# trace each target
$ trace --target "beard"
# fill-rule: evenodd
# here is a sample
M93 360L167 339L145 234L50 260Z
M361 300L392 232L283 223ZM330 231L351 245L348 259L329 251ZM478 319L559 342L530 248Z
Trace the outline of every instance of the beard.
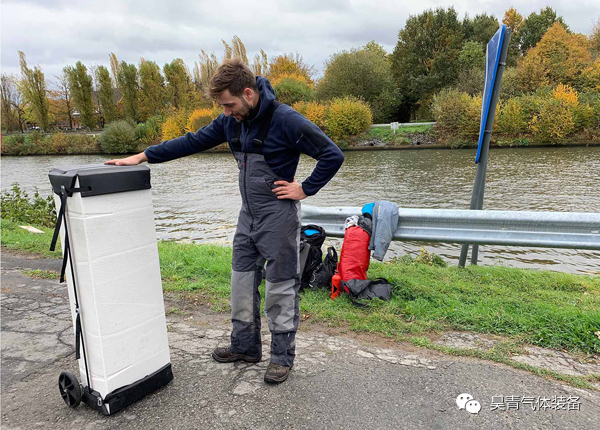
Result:
M234 116L234 118L238 123L247 120L251 114L252 108L249 103L247 103L241 96L240 98L243 108L238 114L241 118L239 119Z

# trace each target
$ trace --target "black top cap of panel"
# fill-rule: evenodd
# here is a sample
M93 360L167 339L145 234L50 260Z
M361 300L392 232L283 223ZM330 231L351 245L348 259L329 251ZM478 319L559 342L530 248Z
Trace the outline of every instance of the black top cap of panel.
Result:
M59 194L62 185L68 190L73 188L78 177L82 197L86 197L107 194L146 189L151 189L150 178L150 169L145 166L124 166L106 165L102 164L100 165L89 165L73 166L65 168L54 168L49 171L49 178L54 192Z

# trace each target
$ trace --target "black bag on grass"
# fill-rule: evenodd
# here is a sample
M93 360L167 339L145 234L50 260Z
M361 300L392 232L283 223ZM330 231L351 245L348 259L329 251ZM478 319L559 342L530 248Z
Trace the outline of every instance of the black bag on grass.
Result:
M309 282L309 287L312 289L331 289L332 278L335 273L338 261L337 253L334 247L328 247L326 255L322 263L313 272Z
M390 301L392 293L392 288L388 281L384 278L379 278L375 280L364 280L352 279L346 282L342 280L343 286L347 288L351 296L358 299L369 299L378 298L385 301Z
M313 273L322 262L323 255L321 247L326 237L324 229L322 227L315 225L307 225L301 229L301 243L300 248L301 284L300 289L303 289L309 286L309 282Z

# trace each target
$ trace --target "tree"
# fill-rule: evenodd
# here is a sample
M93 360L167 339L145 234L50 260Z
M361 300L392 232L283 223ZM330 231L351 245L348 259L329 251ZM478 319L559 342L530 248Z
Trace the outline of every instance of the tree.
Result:
M14 93L17 91L16 87L10 76L3 73L0 77L0 108L2 112L1 121L2 130L6 132L12 131L16 129L17 123L13 106Z
M68 119L69 129L73 130L73 105L72 94L69 87L69 81L68 70L69 70L68 66L63 68L61 74L57 76L56 86L58 87L59 96L63 101L65 112Z
M172 107L176 109L188 109L191 107L192 97L192 81L188 70L183 60L181 59L176 59L169 63L165 64L163 69L167 83L166 87L167 93L167 97Z
M124 61L120 63L118 79L119 87L121 89L124 102L124 112L127 119L134 121L138 121L139 111L139 91L138 74L137 69L134 64L129 64Z
M108 69L104 66L99 66L96 71L96 79L98 83L98 97L102 110L105 123L109 123L117 119L117 113L114 98L113 82Z
M113 81L114 88L119 88L119 80L120 64L115 54L111 52L109 55L109 58Z
M280 55L274 58L269 65L268 70L268 74L265 76L271 81L284 76L287 77L303 77L309 84L313 84L312 76L314 73L314 67L306 65L303 60L302 56L297 52L295 56L291 53L286 55Z
M554 10L548 6L538 13L532 12L527 18L524 23L520 33L521 38L520 41L521 51L523 54L529 49L535 47L542 37L554 23L558 22L567 29L562 17L558 16Z
M242 60L244 64L249 65L245 46L239 37L236 34L233 38L231 47L225 40L221 40L224 46L225 50L224 59L238 58Z
M100 116L101 126L103 128L106 121L103 112L99 96L99 87L100 89L99 81L97 77L97 71L99 66L95 65L90 67L90 74L92 81L92 100L95 107L96 113Z
M590 48L595 57L596 58L600 58L600 16L596 22L593 29L591 34L589 37L590 44Z
M139 67L140 89L140 109L139 116L141 121L145 121L149 117L160 113L164 106L165 93L164 86L164 79L161 74L160 67L155 62L147 61L142 58Z
M428 10L418 15L410 16L406 23L405 28L400 30L397 44L391 57L392 61L392 71L403 98L400 113L404 120L418 107L418 103L427 104L431 99L434 93L451 84L456 80L458 73L458 64L457 60L461 50L463 38L463 30L454 8L445 9L439 8L434 10Z
M515 66L521 57L520 48L521 33L524 23L523 16L518 13L514 7L512 7L506 11L502 21L511 31L511 38L509 43L509 47L507 55L507 64L510 66Z
M563 84L568 84L574 87L578 87L579 79L585 68L592 64L592 58L588 48L588 42L585 36L580 34L570 33L560 22L556 22L544 35L534 48L530 49L525 56L519 67L522 85L531 88L536 86L529 84L532 75L539 81L539 76L544 77L542 81L552 85Z
M485 54L482 48L480 43L476 41L467 41L463 46L459 55L458 60L461 70L467 70L476 67L482 69L482 71L485 66Z
M250 67L253 73L258 76L266 76L269 72L269 66L268 59L267 55L265 51L261 49L259 54L254 55L253 63Z
M195 62L194 71L194 82L198 92L205 93L210 85L210 81L216 72L219 62L215 54L213 53L209 55L202 49L199 55L199 62Z
M92 98L92 93L93 89L91 76L87 72L87 68L79 60L74 67L68 67L67 72L69 83L69 88L72 95L75 107L80 112L82 123L87 129L94 129L96 125L95 110Z
M27 67L25 54L19 50L20 64L22 78L20 88L26 102L29 106L32 112L34 118L39 127L47 131L49 127L49 103L46 92L46 85L44 75L39 66L35 66L33 70Z
M363 99L370 105L375 122L388 122L392 117L398 105L398 95L391 69L391 64L384 49L373 41L363 48L340 52L335 54L327 61L324 75L317 87L318 98L322 100L328 100L350 96Z
M464 40L476 42L480 44L480 46L486 46L489 41L499 28L499 23L495 16L484 13L475 16L472 20L466 15L463 21Z

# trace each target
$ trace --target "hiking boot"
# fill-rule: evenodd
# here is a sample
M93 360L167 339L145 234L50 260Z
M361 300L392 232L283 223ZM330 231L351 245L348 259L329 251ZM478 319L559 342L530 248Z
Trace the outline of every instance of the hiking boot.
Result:
M290 371L293 366L288 367L280 365L276 363L270 362L264 377L264 381L270 383L280 383L286 380L288 376Z
M217 361L221 363L228 363L232 362L243 361L251 363L256 363L260 361L262 357L254 357L242 354L235 353L231 352L228 347L219 347L214 349L212 353L212 358Z

